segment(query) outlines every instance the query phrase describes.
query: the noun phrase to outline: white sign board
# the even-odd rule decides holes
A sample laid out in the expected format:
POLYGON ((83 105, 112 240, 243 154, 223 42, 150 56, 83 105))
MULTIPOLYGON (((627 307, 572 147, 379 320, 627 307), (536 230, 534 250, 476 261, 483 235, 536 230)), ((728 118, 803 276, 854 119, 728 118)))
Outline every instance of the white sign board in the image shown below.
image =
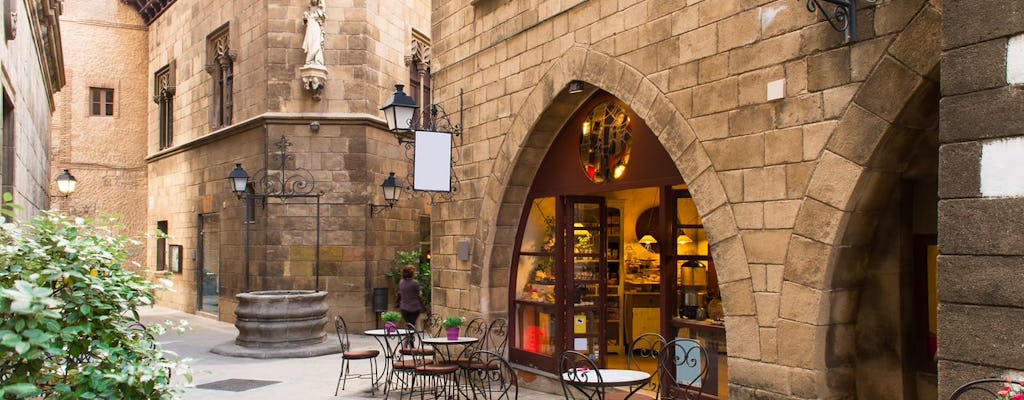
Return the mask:
POLYGON ((414 190, 420 191, 451 192, 452 144, 452 134, 443 132, 416 131, 415 136, 414 177, 414 190))
POLYGON ((1024 138, 1017 137, 1006 139, 1000 139, 987 142, 982 145, 982 153, 980 165, 980 193, 986 197, 1024 197, 1024 175, 1020 174, 1024 166, 1024 138))

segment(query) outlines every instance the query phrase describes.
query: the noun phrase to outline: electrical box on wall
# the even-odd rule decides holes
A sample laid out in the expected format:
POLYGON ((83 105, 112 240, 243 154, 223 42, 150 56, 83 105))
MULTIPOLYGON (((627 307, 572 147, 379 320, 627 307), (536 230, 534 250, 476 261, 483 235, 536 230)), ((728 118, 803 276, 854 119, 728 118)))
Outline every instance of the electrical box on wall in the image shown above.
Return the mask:
POLYGON ((468 261, 470 258, 470 240, 460 240, 457 245, 457 252, 458 260, 463 261, 468 261))

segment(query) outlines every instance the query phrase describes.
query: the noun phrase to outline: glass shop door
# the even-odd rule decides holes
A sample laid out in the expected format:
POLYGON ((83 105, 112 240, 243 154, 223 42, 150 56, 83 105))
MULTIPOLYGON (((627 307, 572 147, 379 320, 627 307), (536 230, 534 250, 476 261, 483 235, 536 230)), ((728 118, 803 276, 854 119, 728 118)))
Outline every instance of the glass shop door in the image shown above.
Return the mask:
POLYGON ((565 317, 566 323, 565 328, 567 342, 564 348, 587 354, 600 365, 604 364, 604 355, 607 354, 604 315, 607 287, 606 232, 606 207, 604 198, 596 197, 564 197, 564 222, 561 226, 566 264, 564 284, 565 317))

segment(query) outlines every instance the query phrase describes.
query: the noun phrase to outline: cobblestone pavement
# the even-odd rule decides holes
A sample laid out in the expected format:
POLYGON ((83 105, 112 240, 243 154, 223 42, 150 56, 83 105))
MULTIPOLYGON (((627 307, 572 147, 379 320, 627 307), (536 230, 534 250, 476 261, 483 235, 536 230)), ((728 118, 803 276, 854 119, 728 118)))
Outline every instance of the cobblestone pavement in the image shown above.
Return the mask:
MULTIPOLYGON (((308 358, 262 360, 258 359, 225 357, 209 352, 212 347, 234 339, 237 334, 236 328, 231 324, 162 307, 155 307, 142 312, 143 321, 148 324, 170 320, 174 321, 187 320, 192 329, 183 334, 169 332, 159 337, 164 349, 172 351, 183 358, 190 358, 194 377, 193 385, 186 388, 183 399, 188 400, 226 399, 269 400, 354 398, 359 399, 383 399, 383 394, 371 395, 371 386, 367 380, 349 380, 345 391, 340 391, 337 397, 333 396, 341 362, 338 354, 308 358), (229 379, 271 381, 276 382, 265 386, 237 392, 224 390, 199 389, 195 386, 228 380, 229 379)), ((372 337, 360 335, 350 335, 353 348, 380 348, 372 337)), ((524 389, 520 389, 519 398, 524 400, 561 398, 561 396, 524 389)), ((369 362, 353 363, 352 373, 365 373, 369 371, 369 362)))

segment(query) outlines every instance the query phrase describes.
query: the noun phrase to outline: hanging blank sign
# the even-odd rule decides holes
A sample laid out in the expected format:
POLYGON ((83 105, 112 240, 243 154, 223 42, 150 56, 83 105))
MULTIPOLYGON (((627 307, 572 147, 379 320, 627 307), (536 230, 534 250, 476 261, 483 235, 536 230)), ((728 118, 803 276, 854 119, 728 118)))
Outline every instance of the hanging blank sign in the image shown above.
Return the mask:
POLYGON ((417 131, 415 135, 414 176, 414 191, 451 192, 452 134, 443 132, 417 131))

